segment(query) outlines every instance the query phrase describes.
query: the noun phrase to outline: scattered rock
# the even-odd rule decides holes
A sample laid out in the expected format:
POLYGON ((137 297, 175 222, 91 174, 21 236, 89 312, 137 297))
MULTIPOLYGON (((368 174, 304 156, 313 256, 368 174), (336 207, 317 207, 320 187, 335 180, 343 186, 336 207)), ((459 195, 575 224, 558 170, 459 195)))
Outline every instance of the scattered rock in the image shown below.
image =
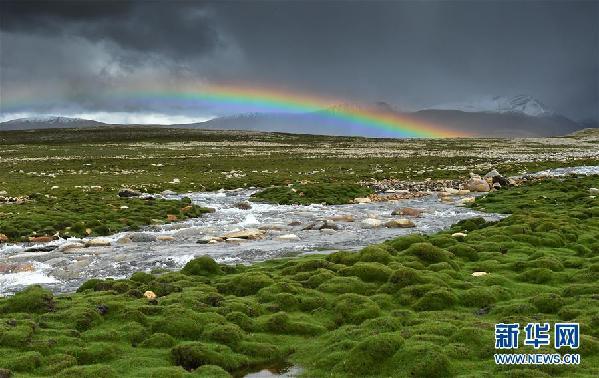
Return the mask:
POLYGON ((497 181, 495 184, 494 182, 492 186, 493 188, 493 189, 497 190, 501 189, 501 183, 500 185, 497 181))
POLYGON ((458 232, 453 234, 450 236, 457 238, 464 238, 468 235, 467 234, 460 232, 458 232))
POLYGON ((248 241, 250 239, 245 238, 241 238, 233 237, 231 238, 226 238, 225 241, 227 243, 239 243, 248 241))
POLYGON ((258 227, 259 230, 269 231, 270 230, 277 231, 281 231, 287 229, 287 226, 283 224, 265 224, 258 227))
POLYGON ((475 314, 481 316, 488 314, 490 310, 490 307, 488 306, 484 306, 476 311, 475 314))
POLYGON ((373 201, 368 197, 358 197, 354 199, 354 203, 361 204, 365 203, 369 203, 373 201))
POLYGON ((216 209, 214 208, 209 207, 205 207, 203 208, 206 213, 215 213, 216 211, 216 209))
POLYGON ((284 234, 286 235, 281 235, 277 237, 278 240, 287 241, 296 241, 301 239, 296 235, 294 234, 284 234))
POLYGON ((143 296, 149 300, 154 300, 158 297, 157 296, 153 291, 145 291, 143 295, 143 296))
POLYGON ((76 242, 69 242, 59 246, 57 249, 58 252, 62 252, 65 253, 73 249, 80 249, 85 247, 86 246, 82 243, 76 242))
POLYGON ((175 215, 171 214, 167 214, 167 221, 172 222, 177 220, 179 218, 175 215))
POLYGON ((155 235, 147 233, 137 232, 135 233, 130 233, 126 236, 133 242, 139 243, 148 242, 154 242, 157 240, 155 235))
POLYGON ((34 237, 29 237, 29 241, 35 243, 45 243, 53 241, 55 239, 51 236, 38 236, 34 237))
POLYGON ((265 232, 265 231, 253 228, 243 230, 234 232, 227 233, 221 236, 224 239, 248 239, 253 240, 262 238, 265 232))
POLYGON ((478 178, 472 178, 468 181, 467 185, 469 190, 475 192, 486 192, 490 191, 490 187, 488 182, 485 180, 478 178))
POLYGON ((124 198, 138 197, 142 195, 143 193, 139 191, 128 188, 123 188, 118 192, 118 196, 124 198))
POLYGON ((589 191, 590 194, 593 195, 599 195, 599 188, 590 188, 589 191))
POLYGON ((474 277, 478 277, 483 276, 488 274, 487 272, 481 271, 477 271, 470 274, 474 277))
POLYGON ((44 246, 32 247, 25 249, 25 252, 50 252, 58 248, 58 246, 56 245, 46 245, 44 246))
POLYGON ((368 229, 381 227, 383 223, 382 222, 382 221, 377 219, 371 218, 366 218, 360 222, 362 227, 368 229))
POLYGON ((476 202, 475 201, 475 197, 469 197, 461 199, 458 203, 459 206, 462 206, 476 202))
POLYGON ((177 193, 171 190, 165 190, 160 194, 163 196, 172 196, 177 194, 177 193))
POLYGON ((443 192, 444 192, 451 195, 457 195, 460 191, 460 190, 452 188, 443 188, 443 192))
POLYGON ((109 309, 107 305, 103 304, 101 304, 97 306, 96 309, 100 315, 104 315, 107 314, 109 309))
POLYGON ((243 202, 239 202, 233 205, 235 207, 242 210, 248 210, 252 209, 252 205, 249 202, 245 201, 241 201, 243 202))
POLYGON ((494 185, 499 185, 500 188, 507 188, 512 185, 509 179, 499 175, 492 178, 492 182, 494 187, 496 186, 494 185))
POLYGON ((10 239, 4 234, 0 234, 0 243, 3 243, 8 241, 10 239))
POLYGON ((309 224, 309 225, 303 228, 303 230, 320 230, 327 229, 338 230, 339 226, 332 221, 330 220, 320 220, 309 224))
POLYGON ((392 214, 390 215, 399 216, 407 216, 420 217, 423 211, 421 209, 417 209, 408 207, 404 207, 393 210, 392 214))
POLYGON ((116 244, 122 245, 124 244, 128 244, 133 242, 129 236, 126 235, 120 238, 116 241, 116 244))
POLYGON ((189 206, 186 206, 182 208, 181 209, 182 212, 187 212, 193 209, 193 206, 191 205, 187 205, 189 206))
POLYGON ((32 272, 35 270, 33 265, 30 263, 16 263, 12 264, 0 263, 0 274, 18 273, 21 272, 32 272))
POLYGON ((338 215, 328 218, 328 220, 336 222, 354 222, 354 218, 352 215, 348 214, 343 214, 345 215, 338 215))
POLYGON ((293 221, 289 223, 288 222, 288 226, 292 226, 292 227, 296 226, 300 226, 302 223, 299 221, 293 221))
POLYGON ((497 170, 493 169, 483 176, 484 179, 492 178, 496 177, 501 176, 499 172, 497 170))
POLYGON ((176 240, 173 236, 167 235, 160 235, 156 237, 156 240, 161 241, 172 241, 176 240))
POLYGON ((107 238, 104 238, 100 237, 98 238, 94 238, 85 242, 85 246, 88 247, 95 247, 110 246, 111 244, 111 240, 107 238))
POLYGON ((411 220, 405 219, 394 219, 389 221, 384 224, 386 228, 412 228, 417 226, 411 220))

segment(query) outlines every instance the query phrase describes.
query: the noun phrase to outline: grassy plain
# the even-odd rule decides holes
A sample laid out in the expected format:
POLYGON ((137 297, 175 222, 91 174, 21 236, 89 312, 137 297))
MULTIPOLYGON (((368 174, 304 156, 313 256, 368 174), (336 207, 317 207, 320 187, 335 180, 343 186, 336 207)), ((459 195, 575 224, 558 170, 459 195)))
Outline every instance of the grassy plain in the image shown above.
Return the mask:
POLYGON ((128 187, 152 193, 169 189, 177 192, 275 186, 299 185, 302 192, 315 195, 289 197, 289 191, 273 188, 262 200, 298 202, 347 202, 360 183, 383 179, 425 180, 429 178, 465 178, 470 171, 482 173, 494 168, 507 175, 553 167, 599 163, 598 138, 593 132, 579 137, 523 139, 512 140, 494 139, 394 140, 244 132, 223 132, 143 127, 104 127, 99 129, 68 130, 0 131, 0 192, 5 191, 9 197, 30 196, 30 201, 20 205, 0 205, 0 231, 14 241, 47 234, 80 235, 89 228, 92 235, 101 235, 167 221, 169 214, 181 219, 201 213, 199 207, 183 213, 186 202, 143 201, 118 198, 117 193, 120 188, 128 187))
MULTIPOLYGON (((278 260, 247 266, 221 266, 206 256, 190 261, 181 272, 136 273, 127 280, 89 280, 73 295, 56 296, 36 285, 10 298, 0 299, 0 366, 18 376, 55 375, 61 377, 216 377, 241 376, 246 372, 290 362, 302 367, 306 376, 487 377, 597 377, 599 367, 599 199, 590 197, 588 188, 599 186, 598 176, 547 181, 495 193, 476 201, 475 207, 512 214, 498 223, 487 223, 481 219, 464 220, 445 232, 429 236, 411 235, 364 248, 356 253, 339 251, 330 255, 278 260), (579 366, 498 367, 493 363, 495 322, 580 322, 581 334, 580 348, 575 351, 561 349, 560 353, 575 352, 583 356, 579 366), (159 296, 152 302, 141 295, 149 289, 159 296), (457 232, 468 232, 466 237, 450 236, 457 232), (472 272, 488 272, 482 276, 472 276, 472 272)), ((552 346, 537 350, 520 345, 518 353, 553 353, 552 346)))

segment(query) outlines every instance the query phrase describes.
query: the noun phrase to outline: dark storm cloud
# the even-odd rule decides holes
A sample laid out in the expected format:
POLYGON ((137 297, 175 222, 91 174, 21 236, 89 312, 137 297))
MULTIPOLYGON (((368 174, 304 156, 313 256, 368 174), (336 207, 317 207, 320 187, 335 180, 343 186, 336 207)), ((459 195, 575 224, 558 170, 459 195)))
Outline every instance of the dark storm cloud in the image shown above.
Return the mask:
POLYGON ((0 28, 1 32, 0 77, 4 87, 2 93, 35 91, 41 88, 59 93, 66 102, 83 102, 86 108, 106 108, 105 104, 86 97, 91 88, 102 89, 150 80, 168 85, 181 80, 239 81, 364 101, 384 100, 405 108, 420 108, 442 103, 464 101, 486 95, 531 94, 549 106, 574 118, 599 117, 599 1, 382 1, 378 2, 310 1, 201 2, 197 1, 42 1, 2 1, 0 5, 0 28))

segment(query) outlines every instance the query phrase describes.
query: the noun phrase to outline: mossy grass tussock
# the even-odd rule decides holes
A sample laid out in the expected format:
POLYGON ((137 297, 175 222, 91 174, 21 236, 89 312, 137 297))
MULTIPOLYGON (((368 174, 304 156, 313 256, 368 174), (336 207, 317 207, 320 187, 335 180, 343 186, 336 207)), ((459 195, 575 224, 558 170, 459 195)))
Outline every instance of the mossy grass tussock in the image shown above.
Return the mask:
MULTIPOLYGON (((448 231, 431 235, 410 235, 365 248, 358 252, 337 251, 332 254, 273 260, 251 265, 220 265, 205 255, 192 260, 179 272, 137 273, 127 279, 90 280, 70 295, 56 295, 36 285, 0 301, 0 367, 15 376, 108 377, 217 377, 238 376, 270 366, 288 363, 300 366, 305 377, 372 377, 525 376, 529 377, 564 376, 592 377, 598 375, 599 357, 599 259, 599 200, 588 194, 590 188, 599 186, 598 176, 554 179, 489 194, 473 203, 472 207, 511 215, 495 223, 473 218, 456 224, 448 231), (494 364, 494 323, 575 321, 581 324, 580 366, 499 367, 494 364)), ((554 353, 553 347, 533 348, 520 346, 518 353, 554 353)))

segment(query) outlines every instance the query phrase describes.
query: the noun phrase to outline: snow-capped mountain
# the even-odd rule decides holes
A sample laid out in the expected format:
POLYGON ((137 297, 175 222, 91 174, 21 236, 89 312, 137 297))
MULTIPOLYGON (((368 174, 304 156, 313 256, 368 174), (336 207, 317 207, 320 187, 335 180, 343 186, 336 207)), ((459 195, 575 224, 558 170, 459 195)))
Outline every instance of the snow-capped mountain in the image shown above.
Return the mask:
POLYGON ((72 128, 93 127, 105 125, 104 123, 97 121, 77 118, 47 115, 33 117, 20 118, 0 123, 0 130, 21 130, 36 129, 59 128, 72 128))
POLYGON ((496 96, 482 97, 473 101, 458 103, 453 103, 443 104, 431 107, 428 109, 443 110, 458 110, 466 112, 479 112, 502 113, 517 113, 535 117, 544 116, 553 116, 555 113, 547 108, 543 103, 529 95, 517 95, 512 97, 504 96, 496 96))

